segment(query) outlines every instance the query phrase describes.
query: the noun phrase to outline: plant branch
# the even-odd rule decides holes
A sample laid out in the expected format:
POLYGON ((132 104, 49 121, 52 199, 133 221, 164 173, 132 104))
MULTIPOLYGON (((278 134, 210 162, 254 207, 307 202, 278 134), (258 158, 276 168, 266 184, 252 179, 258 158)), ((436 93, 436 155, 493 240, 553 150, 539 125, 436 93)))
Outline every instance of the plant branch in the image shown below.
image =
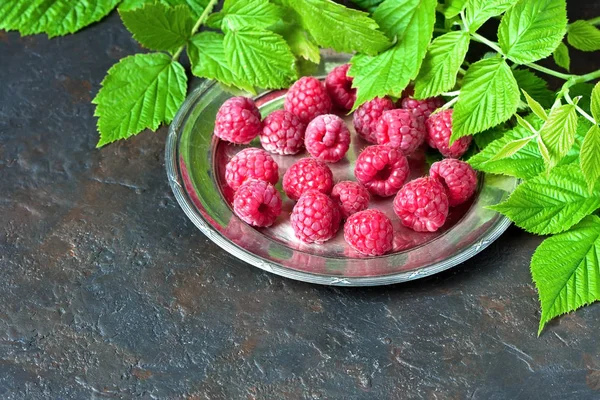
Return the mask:
MULTIPOLYGON (((199 17, 192 29, 190 36, 193 36, 198 30, 206 20, 208 16, 212 11, 214 7, 218 2, 218 0, 210 0, 206 7, 202 13, 199 17)), ((177 60, 181 54, 185 47, 185 45, 182 45, 173 56, 171 60, 177 60)))
POLYGON ((567 89, 564 95, 564 97, 569 104, 573 105, 579 114, 580 114, 587 119, 593 124, 596 125, 596 122, 594 118, 588 114, 575 103, 570 96, 567 89))
POLYGON ((471 37, 476 41, 485 44, 500 54, 503 55, 502 51, 496 42, 491 41, 484 37, 476 33, 471 33, 471 37))
POLYGON ((564 80, 569 80, 576 77, 576 75, 566 74, 558 72, 534 63, 528 63, 530 64, 525 64, 528 68, 534 69, 549 75, 557 77, 564 80))

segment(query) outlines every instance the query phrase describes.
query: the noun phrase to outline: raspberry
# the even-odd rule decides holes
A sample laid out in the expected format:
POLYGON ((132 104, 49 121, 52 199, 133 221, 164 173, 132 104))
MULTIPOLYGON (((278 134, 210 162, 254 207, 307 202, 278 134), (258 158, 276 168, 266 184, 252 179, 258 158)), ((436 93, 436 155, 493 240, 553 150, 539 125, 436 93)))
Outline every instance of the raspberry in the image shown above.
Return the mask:
POLYGON ((338 116, 331 114, 327 114, 318 116, 311 121, 306 128, 305 139, 305 146, 308 152, 314 157, 326 162, 336 162, 342 159, 348 150, 350 143, 350 133, 343 120, 338 116))
POLYGON ((435 97, 421 100, 417 100, 410 96, 401 99, 401 105, 403 109, 412 110, 415 114, 418 117, 424 122, 430 116, 432 112, 439 108, 444 104, 442 99, 438 97, 435 97))
POLYGON ((350 110, 353 106, 356 99, 356 89, 352 87, 353 78, 346 74, 351 64, 344 64, 333 69, 327 76, 325 82, 327 91, 334 105, 343 110, 350 110))
POLYGON ((367 189, 363 186, 355 182, 349 181, 342 181, 335 185, 332 190, 331 197, 340 208, 343 218, 347 218, 351 215, 360 211, 367 209, 370 201, 370 195, 367 189))
POLYGON ((452 131, 452 117, 453 109, 449 110, 444 110, 429 117, 426 122, 427 136, 426 135, 427 141, 430 147, 438 149, 442 155, 446 157, 457 158, 461 157, 466 151, 471 143, 472 137, 468 135, 457 140, 449 147, 449 142, 452 131))
POLYGON ((237 153, 227 164, 225 171, 225 178, 228 185, 235 191, 245 182, 253 179, 265 181, 275 185, 279 181, 278 165, 266 151, 256 148, 247 148, 237 153))
POLYGON ((402 224, 418 232, 435 232, 445 223, 448 213, 448 198, 442 185, 436 180, 426 177, 416 179, 408 183, 400 190, 395 198, 393 203, 394 211, 400 219, 402 224))
POLYGON ((446 159, 434 163, 431 167, 429 173, 431 178, 438 180, 444 187, 451 207, 459 205, 469 199, 474 193, 477 187, 477 177, 476 173, 470 165, 466 162, 454 159, 446 159))
POLYGON ((325 194, 330 194, 333 186, 333 174, 329 167, 322 161, 312 158, 304 158, 293 164, 285 173, 283 179, 283 189, 289 199, 298 200, 303 193, 310 189, 314 189, 325 194))
POLYGON ((366 255, 375 256, 383 255, 392 249, 393 245, 393 228, 391 220, 382 212, 374 209, 361 211, 352 215, 346 222, 344 228, 344 238, 349 245, 359 252, 366 255))
POLYGON ((235 194, 233 204, 235 214, 245 222, 251 225, 259 227, 267 227, 273 224, 281 212, 282 207, 282 203, 280 195, 276 188, 271 184, 267 182, 258 180, 250 180, 241 185, 235 194))
POLYGON ((386 98, 376 98, 363 104, 357 108, 353 116, 353 123, 357 134, 366 140, 371 143, 377 143, 377 141, 375 133, 378 120, 385 111, 394 109, 394 103, 389 98, 385 97, 386 98))
POLYGON ((290 155, 298 153, 302 149, 304 138, 304 134, 306 126, 294 115, 284 110, 276 110, 266 117, 263 123, 263 129, 260 135, 260 140, 264 149, 272 153, 283 155, 290 155))
POLYGON ((306 243, 322 243, 332 238, 338 230, 341 220, 341 214, 339 209, 330 197, 322 193, 315 190, 310 190, 303 194, 294 207, 291 216, 291 224, 297 238, 306 243))
POLYGON ((379 120, 376 127, 376 136, 378 144, 400 149, 405 154, 409 154, 415 151, 424 142, 426 134, 425 126, 421 120, 415 116, 412 111, 401 109, 385 111, 379 120))
POLYGON ((246 144, 250 142, 261 132, 262 126, 260 113, 253 100, 245 97, 234 97, 225 101, 220 108, 217 114, 215 123, 214 134, 223 140, 238 144, 246 144))
POLYGON ((358 157, 356 161, 354 173, 358 181, 362 184, 373 194, 383 197, 388 197, 394 195, 402 186, 409 174, 409 166, 406 157, 398 150, 386 146, 376 145, 365 148, 358 157))
POLYGON ((308 123, 317 116, 330 113, 332 108, 332 104, 330 99, 322 82, 313 77, 302 77, 291 86, 286 95, 284 103, 284 109, 289 112, 295 115, 304 123, 308 123))

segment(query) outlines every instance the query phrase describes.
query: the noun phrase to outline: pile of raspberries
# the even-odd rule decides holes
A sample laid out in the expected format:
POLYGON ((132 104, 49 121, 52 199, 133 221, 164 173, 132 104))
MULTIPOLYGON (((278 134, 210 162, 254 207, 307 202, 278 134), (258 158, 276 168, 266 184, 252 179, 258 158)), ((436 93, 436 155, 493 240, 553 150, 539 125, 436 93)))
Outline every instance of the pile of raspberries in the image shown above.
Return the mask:
POLYGON ((282 197, 275 187, 280 178, 277 164, 269 153, 284 155, 298 154, 304 147, 311 157, 301 159, 284 172, 282 185, 285 195, 296 203, 291 214, 291 223, 297 238, 306 243, 322 243, 334 237, 344 220, 344 238, 351 247, 363 254, 371 256, 383 255, 393 249, 393 223, 383 212, 369 208, 371 196, 394 197, 393 208, 402 224, 418 232, 434 232, 445 224, 449 209, 468 200, 476 190, 477 178, 475 171, 466 163, 457 159, 463 155, 470 145, 471 137, 464 137, 449 145, 452 126, 452 109, 436 110, 444 104, 441 98, 415 100, 409 88, 396 103, 389 98, 376 98, 361 105, 353 114, 353 123, 357 134, 370 143, 357 157, 354 173, 357 181, 336 181, 328 164, 342 160, 350 147, 351 135, 345 121, 331 111, 346 112, 352 108, 356 99, 356 93, 346 64, 331 70, 324 83, 313 77, 303 77, 294 83, 286 94, 283 110, 274 111, 263 120, 259 111, 252 99, 241 97, 230 98, 220 108, 216 118, 214 134, 223 140, 236 144, 248 144, 259 135, 263 149, 246 148, 235 155, 226 166, 225 181, 234 190, 233 209, 238 218, 255 227, 268 227, 274 223, 282 211, 282 197), (447 158, 432 165, 428 176, 405 182, 410 173, 407 158, 425 142, 447 158))

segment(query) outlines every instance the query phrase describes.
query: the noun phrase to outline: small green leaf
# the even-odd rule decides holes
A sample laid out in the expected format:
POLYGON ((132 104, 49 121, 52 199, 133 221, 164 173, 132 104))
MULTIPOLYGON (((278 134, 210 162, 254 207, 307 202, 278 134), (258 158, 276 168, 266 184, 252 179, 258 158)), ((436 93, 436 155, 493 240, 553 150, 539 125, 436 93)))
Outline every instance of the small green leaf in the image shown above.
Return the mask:
POLYGON ((596 51, 600 50, 600 30, 586 21, 580 20, 569 25, 568 28, 567 40, 572 47, 583 51, 596 51))
POLYGON ((168 7, 158 3, 145 5, 141 8, 138 8, 131 11, 120 11, 121 18, 125 26, 133 35, 134 39, 145 47, 154 50, 175 52, 179 47, 183 46, 190 37, 195 22, 188 6, 184 6, 168 7))
POLYGON ((481 60, 471 65, 465 75, 457 103, 454 107, 452 141, 464 136, 471 135, 483 131, 509 119, 516 112, 519 99, 519 90, 510 68, 502 58, 496 57, 481 60))
POLYGON ((474 136, 473 139, 480 150, 484 149, 491 143, 503 137, 508 130, 505 126, 500 125, 489 129, 474 136))
POLYGON ((375 10, 377 6, 383 2, 385 0, 350 0, 351 2, 355 4, 362 9, 367 10, 371 12, 375 10))
POLYGON ((295 59, 284 39, 280 36, 269 31, 263 31, 250 28, 243 28, 236 31, 228 31, 225 36, 224 45, 228 64, 236 76, 246 78, 249 84, 263 88, 279 88, 287 86, 292 80, 296 78, 295 59))
POLYGON ((164 53, 151 53, 149 54, 138 54, 121 59, 118 63, 111 67, 102 83, 102 87, 93 101, 96 105, 95 116, 99 116, 98 125, 100 136, 99 147, 117 140, 127 138, 147 128, 156 130, 161 123, 170 123, 178 109, 184 101, 187 87, 187 79, 184 68, 176 61, 164 53))
MULTIPOLYGON (((406 13, 403 20, 393 19, 400 25, 394 30, 398 33, 396 45, 377 56, 370 56, 362 54, 355 55, 351 60, 351 67, 348 74, 354 77, 353 87, 357 88, 357 98, 354 109, 363 103, 377 97, 382 97, 388 94, 399 97, 410 81, 416 77, 432 36, 435 19, 435 0, 418 0, 418 5, 411 0, 401 0, 396 4, 398 8, 390 9, 390 13, 402 10, 406 13), (396 29, 401 26, 406 29, 401 32, 396 29), (411 4, 415 7, 404 7, 411 4)), ((392 0, 387 0, 382 5, 392 0)))
POLYGON ((292 23, 282 23, 275 26, 274 32, 280 35, 285 39, 293 54, 297 57, 301 57, 316 64, 320 63, 320 51, 318 46, 302 27, 292 23))
POLYGON ((533 138, 533 136, 531 136, 521 139, 517 139, 509 142, 496 153, 489 161, 494 161, 502 159, 513 156, 515 154, 529 143, 533 138))
POLYGON ((570 228, 582 219, 600 207, 600 187, 590 195, 586 181, 578 164, 572 163, 567 165, 556 167, 547 176, 543 174, 529 180, 518 186, 508 200, 490 208, 507 216, 518 226, 529 232, 537 234, 554 234, 562 232, 570 228))
POLYGON ((561 41, 558 46, 553 53, 553 58, 555 62, 558 66, 563 68, 568 71, 570 71, 570 59, 568 47, 561 41))
POLYGON ((0 29, 19 31, 23 35, 28 35, 40 33, 45 33, 50 37, 60 36, 75 32, 90 24, 99 20, 105 16, 118 4, 120 0, 2 0, 0 4, 0 29))
POLYGON ((600 219, 596 216, 589 216, 576 226, 567 232, 546 239, 537 249, 533 256, 531 263, 532 276, 538 290, 542 311, 538 332, 538 336, 548 321, 559 315, 573 311, 580 307, 591 303, 600 299, 600 265, 597 257, 600 252, 600 219))
POLYGON ((452 18, 456 16, 464 9, 466 5, 468 0, 445 0, 445 5, 444 10, 443 12, 445 17, 448 19, 452 18))
POLYGON ((470 32, 474 32, 478 29, 490 18, 501 14, 514 5, 519 0, 468 0, 465 11, 465 20, 470 32))
POLYGON ((327 48, 329 47, 342 52, 359 52, 370 55, 375 55, 389 46, 390 42, 382 32, 378 30, 378 24, 369 17, 367 13, 350 9, 328 0, 282 0, 284 4, 296 11, 300 16, 302 24, 320 46, 327 48))
MULTIPOLYGON (((513 74, 520 88, 526 91, 530 96, 541 104, 545 108, 550 108, 554 102, 555 96, 554 92, 550 91, 548 88, 548 83, 544 80, 536 75, 528 69, 514 69, 513 74)), ((526 99, 523 95, 523 100, 526 101, 526 99)))
POLYGON ((224 35, 214 32, 205 31, 193 36, 190 41, 188 49, 188 53, 192 66, 192 73, 197 76, 210 79, 214 79, 226 85, 240 88, 251 93, 255 93, 254 88, 249 84, 235 74, 233 70, 229 66, 225 55, 224 44, 224 35))
POLYGON ((158 3, 170 7, 174 7, 180 5, 187 5, 191 10, 194 18, 198 18, 201 15, 209 1, 210 0, 123 0, 119 5, 119 11, 129 11, 135 9, 140 8, 146 4, 153 4, 158 3))
POLYGON ((597 124, 600 124, 600 82, 598 82, 594 87, 591 94, 591 104, 590 108, 592 116, 593 116, 596 121, 597 124))
POLYGON ((533 134, 537 134, 537 132, 530 123, 520 116, 521 115, 515 114, 516 119, 518 124, 523 127, 529 131, 533 134))
POLYGON ((506 12, 501 21, 498 31, 498 42, 505 55, 511 60, 518 64, 530 63, 549 56, 562 40, 566 31, 567 21, 565 0, 520 0, 515 6, 506 12))
POLYGON ((526 92, 526 91, 522 89, 522 92, 530 109, 541 119, 545 121, 546 121, 548 117, 546 112, 543 107, 526 92))
POLYGON ((235 30, 245 27, 253 27, 259 29, 268 27, 276 23, 280 18, 280 11, 278 7, 266 0, 226 0, 221 11, 212 15, 213 25, 215 20, 220 20, 220 27, 225 30, 235 30))
POLYGON ((581 146, 580 161, 581 168, 588 185, 588 190, 592 191, 597 182, 600 177, 600 162, 597 161, 600 159, 600 127, 593 125, 587 133, 581 146))
POLYGON ((453 88, 456 82, 456 76, 468 50, 470 38, 469 34, 464 31, 453 31, 440 36, 433 40, 429 47, 415 82, 415 94, 417 98, 427 98, 436 96, 453 88))
POLYGON ((574 105, 566 104, 552 110, 547 120, 542 127, 540 131, 540 138, 548 151, 547 168, 551 169, 566 155, 572 146, 575 140, 575 133, 577 129, 577 125, 578 121, 577 112, 574 105))

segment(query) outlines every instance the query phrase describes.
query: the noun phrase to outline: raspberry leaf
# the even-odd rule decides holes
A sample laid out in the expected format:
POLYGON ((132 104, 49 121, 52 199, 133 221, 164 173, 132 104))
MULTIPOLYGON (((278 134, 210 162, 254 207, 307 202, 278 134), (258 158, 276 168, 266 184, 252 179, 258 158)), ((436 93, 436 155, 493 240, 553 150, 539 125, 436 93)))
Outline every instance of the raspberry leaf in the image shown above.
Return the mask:
POLYGON ((481 60, 471 65, 466 73, 453 116, 453 130, 451 138, 451 143, 459 138, 481 132, 509 119, 516 112, 519 101, 519 88, 510 68, 502 58, 494 57, 481 60))
POLYGON ((465 14, 465 22, 470 32, 474 32, 478 29, 490 18, 501 14, 514 5, 519 0, 468 0, 466 5, 465 14))
POLYGON ((545 157, 546 164, 548 169, 553 168, 567 153, 573 145, 577 128, 578 122, 577 112, 574 105, 570 104, 566 104, 552 110, 544 124, 540 130, 540 137, 548 151, 548 158, 545 157))
POLYGON ((452 18, 458 15, 465 7, 468 1, 469 0, 445 0, 445 4, 443 12, 444 16, 448 19, 452 18))
POLYGON ((224 43, 225 53, 228 64, 237 77, 245 77, 250 85, 266 88, 279 88, 288 85, 290 81, 296 78, 295 59, 284 39, 280 36, 270 31, 247 28, 229 31, 225 34, 224 43))
POLYGON ((138 133, 147 127, 155 131, 162 122, 170 123, 185 97, 187 85, 187 79, 184 68, 165 53, 151 53, 125 57, 111 68, 102 83, 102 87, 93 101, 96 105, 95 116, 99 116, 98 125, 100 136, 99 147, 117 140, 127 138, 138 133))
POLYGON ((494 161, 506 158, 512 156, 524 147, 535 137, 531 136, 521 139, 517 139, 509 142, 496 153, 493 157, 488 160, 490 161, 494 161))
POLYGON ((301 57, 316 64, 320 63, 320 51, 318 45, 309 36, 305 30, 295 23, 283 23, 275 26, 274 28, 274 32, 280 35, 285 39, 293 54, 297 57, 301 57))
POLYGON ((214 25, 216 20, 219 27, 225 30, 235 30, 243 27, 266 28, 276 23, 280 18, 280 11, 278 7, 266 0, 226 0, 221 11, 210 16, 214 25))
POLYGON ((384 0, 350 0, 351 2, 355 4, 362 9, 367 10, 372 13, 380 3, 381 4, 384 0))
POLYGON ((240 88, 251 93, 255 93, 254 88, 237 75, 229 65, 225 56, 224 43, 224 35, 214 32, 205 31, 192 37, 189 44, 188 53, 192 66, 192 73, 197 76, 210 79, 214 79, 226 85, 240 88))
POLYGON ((394 32, 398 41, 393 47, 376 56, 370 56, 363 54, 355 55, 352 59, 349 75, 354 77, 353 87, 357 88, 357 98, 353 110, 365 102, 377 97, 382 97, 389 94, 399 97, 410 81, 416 77, 432 36, 435 19, 435 10, 436 2, 432 0, 402 0, 394 2, 387 0, 377 10, 387 4, 385 9, 396 17, 389 16, 385 13, 379 13, 379 19, 383 26, 390 27, 388 33, 394 32), (389 4, 395 5, 392 9, 389 4))
POLYGON ((433 40, 429 47, 415 83, 415 97, 421 99, 436 96, 453 88, 456 82, 456 76, 460 67, 463 62, 468 49, 470 38, 469 34, 464 31, 453 31, 440 36, 433 40))
MULTIPOLYGON (((528 69, 514 69, 513 74, 520 88, 525 91, 534 99, 540 103, 545 108, 550 108, 555 100, 555 96, 553 92, 548 89, 548 83, 543 79, 539 77, 528 69)), ((526 101, 525 96, 522 100, 526 101)))
POLYGON ((600 155, 600 127, 593 125, 587 133, 581 146, 580 161, 581 168, 588 185, 588 190, 592 191, 597 182, 600 177, 600 163, 598 163, 598 155, 600 155))
POLYGON ((505 55, 512 61, 518 64, 530 63, 549 56, 560 43, 566 31, 567 21, 565 0, 520 0, 513 8, 509 9, 503 17, 498 30, 498 42, 505 55))
POLYGON ((146 4, 154 4, 158 3, 170 7, 174 7, 180 5, 187 5, 191 10, 194 18, 198 18, 201 15, 209 0, 123 0, 119 5, 119 11, 128 11, 143 7, 146 4))
POLYGON ((533 256, 531 263, 532 276, 538 290, 542 311, 538 332, 538 336, 548 321, 557 316, 577 309, 600 299, 600 265, 598 259, 598 255, 600 251, 600 218, 596 216, 588 216, 571 230, 547 239, 539 246, 533 256))
POLYGON ((554 234, 562 232, 570 228, 582 219, 600 207, 600 186, 590 193, 585 179, 577 162, 554 168, 547 176, 543 174, 529 180, 517 187, 508 200, 490 208, 507 216, 518 226, 529 232, 539 234, 554 234))
POLYGON ((136 40, 145 47, 154 50, 175 52, 180 47, 185 44, 191 35, 193 27, 195 22, 188 6, 184 6, 168 7, 158 3, 156 4, 147 4, 142 7, 131 11, 120 11, 121 18, 124 24, 136 40))
POLYGON ((522 90, 522 92, 525 98, 528 105, 534 113, 536 115, 541 119, 545 121, 549 118, 544 108, 524 90, 522 90))
POLYGON ((590 108, 592 115, 596 121, 597 124, 600 124, 600 82, 598 82, 594 87, 591 94, 591 103, 590 108))
POLYGON ((600 30, 586 21, 580 20, 569 25, 568 29, 567 40, 572 47, 583 51, 596 51, 600 50, 600 30))
POLYGON ((77 31, 90 24, 99 20, 105 16, 118 4, 120 0, 3 0, 0 4, 0 29, 11 30, 17 30, 23 35, 28 35, 40 33, 46 33, 50 37, 60 36, 77 31))
POLYGON ((556 64, 570 72, 570 59, 568 47, 562 42, 558 46, 553 53, 553 58, 556 64))
POLYGON ((299 14, 303 27, 307 30, 319 45, 325 48, 329 47, 341 52, 359 52, 370 55, 376 54, 389 46, 390 42, 382 32, 378 30, 378 24, 369 17, 367 13, 361 11, 349 9, 339 4, 326 0, 283 0, 282 2, 299 14))

